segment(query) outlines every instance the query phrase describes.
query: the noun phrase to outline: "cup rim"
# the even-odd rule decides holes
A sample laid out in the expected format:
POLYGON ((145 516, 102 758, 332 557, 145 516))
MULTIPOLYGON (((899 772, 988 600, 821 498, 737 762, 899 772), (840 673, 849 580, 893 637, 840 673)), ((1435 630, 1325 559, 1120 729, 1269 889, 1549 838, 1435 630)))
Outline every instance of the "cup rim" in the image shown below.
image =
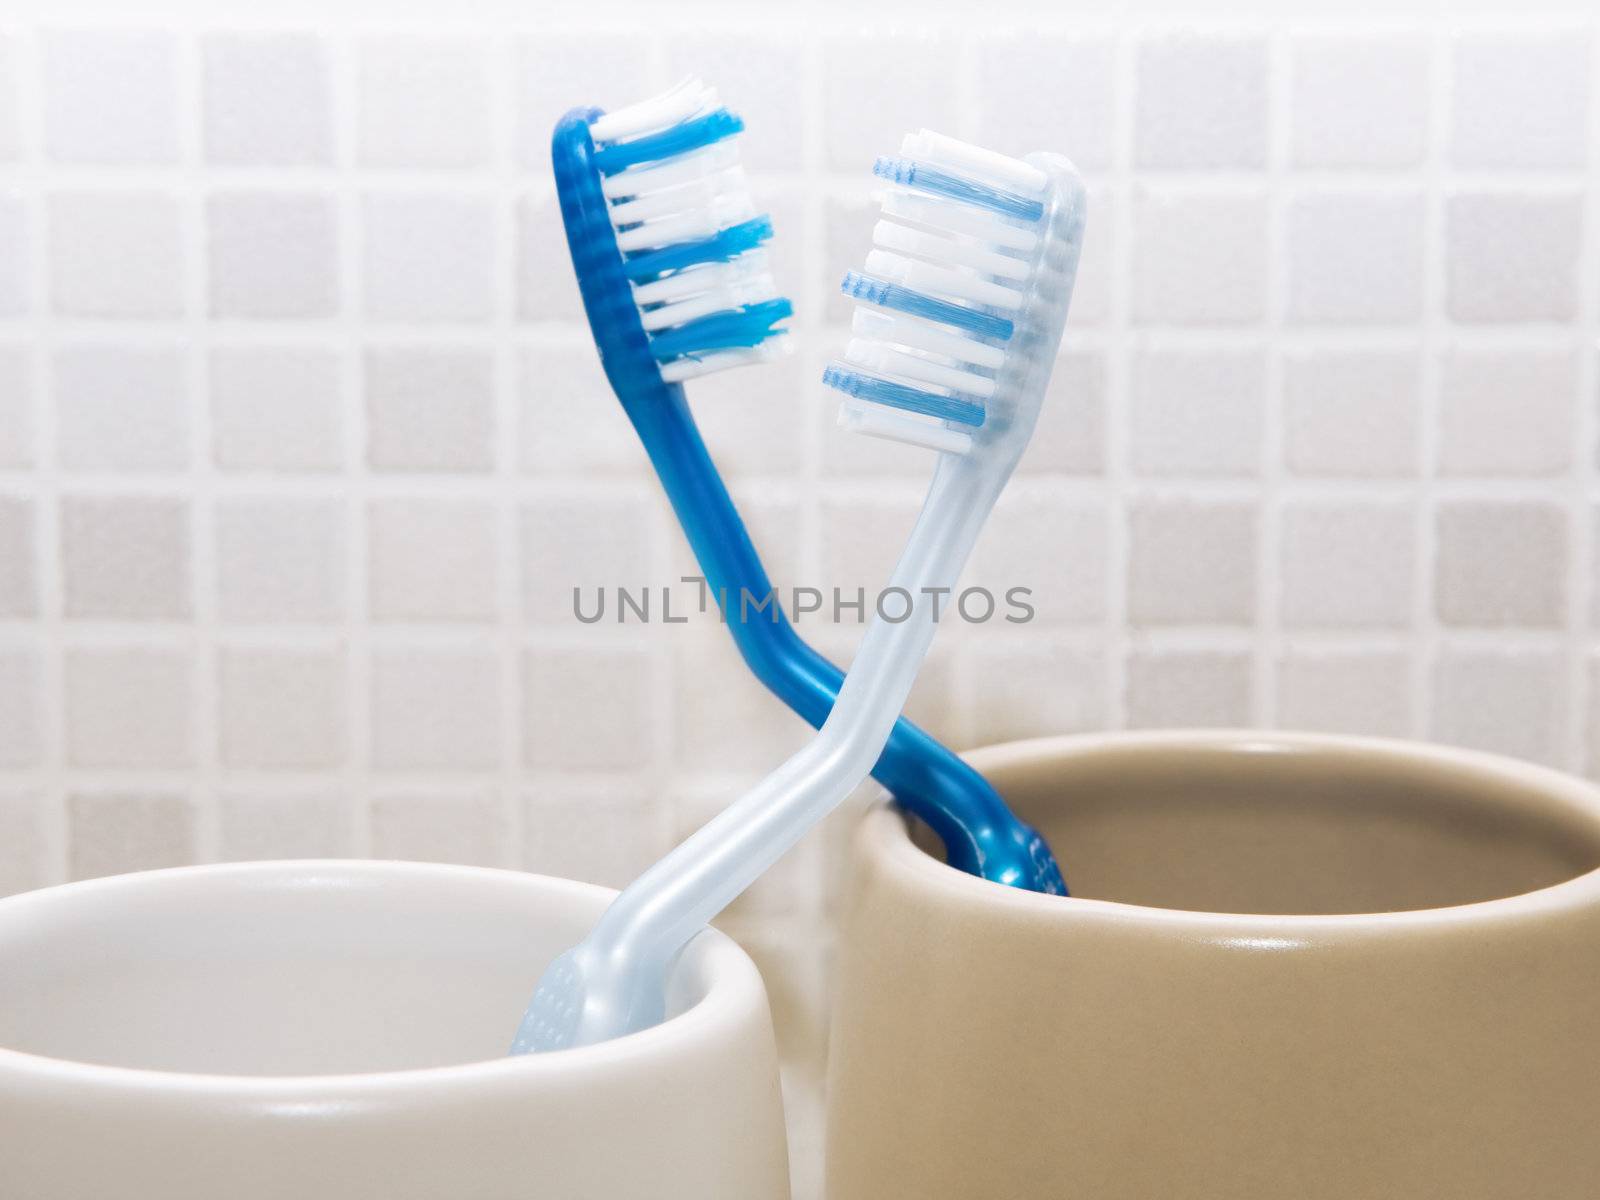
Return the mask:
MULTIPOLYGON (((881 792, 857 830, 856 855, 875 860, 910 887, 940 895, 962 905, 1010 911, 1031 920, 1062 922, 1092 917, 1159 930, 1205 935, 1247 949, 1293 948, 1299 941, 1385 936, 1411 929, 1540 917, 1600 901, 1600 867, 1528 892, 1450 906, 1383 912, 1320 914, 1215 912, 1166 908, 1076 896, 1063 898, 1007 886, 958 870, 914 844, 906 817, 887 792, 881 792)), ((1397 738, 1237 728, 1119 731, 1048 736, 995 744, 971 750, 962 756, 985 775, 1008 766, 1071 754, 1145 746, 1202 752, 1281 753, 1298 751, 1341 752, 1462 770, 1535 790, 1600 828, 1600 787, 1575 775, 1504 755, 1397 738)))
MULTIPOLYGON (((657 1025, 606 1042, 545 1053, 386 1071, 289 1075, 255 1075, 156 1070, 51 1057, 0 1045, 0 1077, 29 1079, 44 1086, 86 1087, 136 1093, 147 1099, 203 1098, 213 1103, 275 1104, 296 1112, 317 1104, 396 1103, 423 1097, 436 1104, 441 1098, 487 1089, 508 1093, 590 1077, 596 1073, 681 1055, 716 1041, 745 1014, 765 1008, 764 985, 752 959, 730 937, 710 927, 699 932, 683 954, 707 979, 705 995, 685 1011, 657 1025)), ((615 888, 509 869, 399 860, 293 859, 192 865, 121 874, 55 885, 0 898, 0 921, 28 919, 29 910, 97 894, 133 891, 171 880, 235 884, 335 874, 343 878, 391 882, 403 880, 492 887, 533 898, 565 897, 604 902, 617 895, 615 888)), ((509 1013, 507 1041, 518 1013, 509 1013)))

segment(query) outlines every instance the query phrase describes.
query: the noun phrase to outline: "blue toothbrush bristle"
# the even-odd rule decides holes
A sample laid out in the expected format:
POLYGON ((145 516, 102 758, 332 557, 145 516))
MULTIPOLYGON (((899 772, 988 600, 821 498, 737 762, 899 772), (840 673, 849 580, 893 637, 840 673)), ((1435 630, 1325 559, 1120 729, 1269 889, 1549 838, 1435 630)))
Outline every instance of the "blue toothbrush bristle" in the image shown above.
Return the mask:
POLYGON ((903 158, 882 156, 874 162, 874 174, 890 182, 919 191, 976 207, 990 210, 1003 216, 1036 223, 1043 215, 1043 205, 1038 201, 930 166, 903 158))
POLYGON ((772 237, 773 231, 769 218, 760 216, 719 231, 708 238, 666 246, 659 249, 631 255, 625 259, 624 268, 631 281, 646 282, 669 272, 707 263, 732 260, 745 253, 755 250, 772 237))
POLYGON ((640 164, 654 162, 692 152, 738 134, 744 129, 742 120, 724 108, 638 140, 611 145, 597 150, 594 159, 596 167, 604 174, 610 175, 640 164))
POLYGON ((677 382, 727 367, 772 358, 788 348, 781 323, 793 314, 790 304, 778 294, 763 245, 773 234, 770 218, 757 212, 733 146, 743 121, 716 102, 715 93, 692 79, 662 97, 597 118, 589 126, 596 145, 592 160, 600 173, 618 246, 650 349, 666 382, 677 382))
POLYGON ((1045 212, 1046 177, 1033 165, 924 131, 907 137, 901 155, 877 158, 873 174, 891 184, 864 271, 846 273, 841 291, 860 302, 845 361, 827 366, 822 382, 846 395, 840 418, 852 428, 957 454, 969 451, 1006 386, 1006 349, 1017 333, 1016 314, 1023 309, 1045 212), (916 416, 874 417, 864 405, 879 405, 916 416))
POLYGON ((973 427, 982 426, 985 414, 982 406, 953 396, 941 395, 830 364, 824 370, 823 383, 851 397, 973 427))

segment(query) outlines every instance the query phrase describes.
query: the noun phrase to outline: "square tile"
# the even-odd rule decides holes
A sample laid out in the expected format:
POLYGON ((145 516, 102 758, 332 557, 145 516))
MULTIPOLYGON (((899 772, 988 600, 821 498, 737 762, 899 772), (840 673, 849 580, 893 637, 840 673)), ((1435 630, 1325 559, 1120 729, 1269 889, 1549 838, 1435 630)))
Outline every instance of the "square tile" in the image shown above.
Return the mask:
POLYGON ((955 91, 948 83, 958 72, 958 45, 954 39, 909 29, 871 33, 826 35, 823 40, 823 143, 827 148, 827 165, 837 170, 855 173, 863 185, 877 155, 897 155, 904 134, 924 127, 943 132, 958 131, 960 114, 955 91))
POLYGON ((1567 518, 1561 507, 1537 502, 1482 501, 1441 502, 1437 514, 1437 558, 1435 566, 1435 599, 1439 618, 1448 625, 1558 627, 1564 619, 1567 587, 1567 518))
POLYGON ((758 374, 745 370, 724 370, 694 381, 691 399, 696 423, 721 475, 727 480, 798 475, 803 469, 811 423, 809 393, 812 383, 809 359, 793 353, 788 358, 761 368, 758 374))
POLYGON ((1251 724, 1251 657, 1244 652, 1210 651, 1142 651, 1131 654, 1127 662, 1125 703, 1127 724, 1131 728, 1170 728, 1242 727, 1251 724))
POLYGON ((123 471, 137 474, 184 471, 191 457, 184 358, 178 347, 81 345, 58 349, 52 364, 59 465, 69 471, 123 471))
POLYGON ((1261 473, 1266 399, 1266 353, 1254 350, 1134 350, 1130 366, 1129 403, 1129 454, 1134 473, 1147 476, 1254 476, 1261 473))
MULTIPOLYGON (((914 526, 921 501, 910 489, 892 495, 831 498, 824 493, 821 515, 821 583, 825 588, 838 590, 848 599, 858 599, 858 593, 865 595, 866 613, 870 614, 875 599, 886 585, 914 526)), ((866 615, 851 624, 865 624, 866 615)))
POLYGON ((1023 633, 985 648, 973 657, 971 698, 974 740, 982 746, 1020 739, 1103 729, 1108 723, 1109 678, 1108 665, 1104 652, 1042 644, 1037 634, 1023 633))
POLYGON ((1400 737, 1410 733, 1410 669, 1405 653, 1291 649, 1277 662, 1277 726, 1286 729, 1345 734, 1400 737))
POLYGON ((330 348, 295 346, 238 346, 217 348, 210 353, 209 373, 213 456, 217 466, 226 472, 325 472, 338 470, 344 460, 344 421, 338 352, 330 348))
POLYGON ((1294 475, 1314 477, 1414 478, 1419 467, 1420 361, 1417 353, 1409 350, 1343 350, 1328 349, 1287 353, 1283 364, 1285 460, 1294 475))
POLYGON ((44 144, 47 157, 58 163, 126 166, 174 163, 179 155, 178 42, 172 34, 154 30, 83 29, 45 32, 40 39, 40 81, 44 144))
POLYGON ((590 648, 582 650, 534 650, 523 655, 523 760, 527 767, 624 771, 644 768, 653 761, 655 705, 652 700, 654 668, 649 655, 639 650, 590 648))
POLYGON ((1495 32, 1458 35, 1452 50, 1453 98, 1451 158, 1456 166, 1468 168, 1575 168, 1583 165, 1587 157, 1591 40, 1587 31, 1565 30, 1546 33, 1495 32))
POLYGON ((358 46, 357 126, 360 163, 368 167, 465 168, 486 165, 491 155, 491 97, 488 42, 481 38, 409 33, 363 37, 358 46))
POLYGON ((552 194, 541 192, 520 196, 515 211, 517 244, 515 250, 517 317, 523 321, 551 320, 578 323, 585 321, 582 304, 555 200, 552 194))
POLYGON ((1446 476, 1551 476, 1569 468, 1577 438, 1578 358, 1569 350, 1502 350, 1456 347, 1443 355, 1440 376, 1439 471, 1446 476))
MULTIPOLYGON (((673 628, 669 632, 674 657, 670 716, 675 762, 686 770, 761 772, 786 759, 812 737, 810 726, 782 703, 775 702, 740 657, 728 630, 710 616, 697 616, 687 604, 682 611, 694 621, 695 628, 673 628), (738 722, 728 720, 734 711, 742 715, 738 722)), ((674 593, 674 612, 678 612, 677 597, 674 593)))
POLYGON ((969 619, 993 608, 996 616, 980 623, 1003 627, 1008 618, 1023 618, 1019 604, 1025 601, 1032 610, 1025 623, 1029 626, 1095 623, 1105 618, 1110 572, 1110 518, 1104 504, 1068 501, 1052 491, 1029 488, 1013 483, 1000 498, 954 597, 974 587, 989 592, 989 598, 975 597, 967 608, 969 619))
POLYGON ((1414 323, 1421 315, 1423 287, 1423 202, 1420 194, 1372 195, 1327 192, 1302 195, 1291 203, 1288 217, 1290 269, 1287 316, 1294 322, 1343 324, 1414 323))
POLYGON ((176 498, 84 495, 62 497, 60 514, 62 579, 65 613, 67 617, 124 620, 183 620, 192 614, 191 527, 188 502, 176 498))
POLYGON ((1108 390, 1106 353, 1093 349, 1066 350, 1057 357, 1034 433, 1017 468, 1020 475, 1058 473, 1073 476, 1096 476, 1104 473, 1107 451, 1108 390))
POLYGON ((0 470, 28 468, 35 460, 35 389, 32 358, 25 346, 0 345, 0 470))
POLYGON ((1466 193, 1448 197, 1446 211, 1447 310, 1452 319, 1466 323, 1499 322, 1568 321, 1576 315, 1578 267, 1582 244, 1583 202, 1579 194, 1521 195, 1510 193, 1466 193))
POLYGON ((1302 35, 1292 39, 1290 110, 1292 160, 1296 166, 1314 168, 1405 168, 1420 165, 1425 152, 1430 112, 1428 42, 1422 35, 1376 35, 1302 35))
POLYGON ((32 358, 25 346, 0 345, 0 470, 25 469, 35 462, 35 389, 32 358))
POLYGON ((481 790, 458 794, 392 794, 375 796, 370 805, 372 853, 377 858, 499 867, 514 866, 508 816, 498 794, 481 790))
POLYGON ((38 765, 44 756, 44 698, 42 688, 42 657, 35 648, 0 648, 0 769, 25 769, 38 765))
POLYGON ((20 97, 17 82, 21 74, 22 48, 19 36, 0 36, 0 161, 11 161, 20 157, 22 152, 22 123, 19 111, 20 97))
POLYGON ((39 817, 39 805, 35 796, 26 792, 0 794, 0 897, 32 890, 52 882, 46 864, 48 851, 42 822, 39 817))
POLYGON ((224 767, 251 770, 330 770, 343 763, 346 745, 346 665, 343 647, 335 645, 324 648, 296 649, 222 648, 218 661, 220 755, 224 767))
POLYGON ((1082 171, 1110 168, 1114 157, 1113 132, 1116 126, 1116 44, 1111 37, 1071 37, 1032 31, 1025 34, 1009 32, 992 34, 977 41, 978 144, 1016 157, 1045 148, 1067 155, 1082 171))
MULTIPOLYGON (((516 378, 519 425, 520 463, 525 470, 542 475, 642 475, 648 469, 647 458, 626 416, 609 387, 593 344, 543 347, 521 351, 517 357, 516 378)), ((696 387, 696 408, 701 389, 696 387)))
POLYGON ((31 309, 30 290, 30 275, 36 238, 24 202, 20 196, 0 193, 0 319, 25 315, 31 309))
POLYGON ((1170 168, 1248 168, 1266 165, 1269 99, 1266 40, 1262 37, 1184 32, 1146 36, 1138 47, 1135 122, 1135 161, 1141 167, 1170 168))
POLYGON ((336 622, 346 613, 347 544, 344 503, 340 500, 265 496, 218 499, 214 516, 218 616, 225 622, 242 623, 336 622))
POLYGON ((1417 535, 1414 511, 1409 503, 1291 501, 1282 513, 1282 620, 1290 627, 1406 627, 1411 620, 1417 535))
MULTIPOLYGON (((612 28, 600 39, 587 30, 567 31, 542 27, 537 33, 516 38, 514 75, 517 161, 523 167, 545 173, 549 171, 551 134, 558 120, 576 105, 596 106, 609 111, 645 100, 655 93, 651 37, 629 29, 612 28)), ((720 69, 715 73, 699 59, 683 73, 692 71, 719 85, 726 79, 720 69)), ((735 104, 732 92, 722 92, 735 111, 743 112, 742 98, 735 104)), ((746 137, 745 143, 763 139, 746 137)))
POLYGON ((651 547, 654 524, 640 499, 627 497, 587 498, 552 496, 530 501, 521 512, 521 560, 523 616, 531 623, 576 629, 575 605, 580 597, 584 614, 593 614, 601 597, 609 604, 607 622, 613 621, 616 589, 625 588, 634 591, 663 582, 654 573, 651 547))
POLYGON ((494 361, 490 349, 399 346, 370 349, 366 355, 365 386, 369 465, 382 471, 485 472, 494 467, 495 426, 494 361))
POLYGON ((1132 622, 1143 625, 1200 624, 1250 624, 1255 619, 1257 514, 1253 506, 1226 502, 1206 503, 1181 500, 1148 500, 1135 503, 1129 513, 1128 607, 1132 622))
POLYGON ((327 164, 332 161, 333 123, 328 54, 322 39, 308 32, 259 33, 210 33, 201 39, 205 158, 211 165, 286 166, 327 164))
POLYGON ((67 764, 76 768, 180 769, 193 764, 193 659, 189 651, 111 647, 67 649, 62 657, 67 764))
POLYGON ((823 299, 823 317, 831 323, 848 324, 857 305, 841 292, 841 284, 849 271, 862 271, 866 257, 872 248, 872 232, 880 216, 880 206, 863 191, 825 199, 823 207, 823 251, 821 258, 822 275, 815 282, 823 299))
POLYGON ((452 621, 488 620, 495 614, 498 596, 497 517, 494 505, 487 501, 434 498, 395 498, 372 501, 368 514, 370 611, 375 620, 452 621))
POLYGON ((488 198, 438 193, 369 194, 363 203, 365 311, 370 318, 409 321, 460 321, 487 320, 493 312, 495 243, 492 207, 488 198))
POLYGON ((1253 193, 1235 195, 1141 190, 1133 204, 1132 316, 1140 324, 1235 325, 1259 321, 1265 313, 1267 285, 1267 207, 1264 195, 1253 193))
POLYGON ((527 797, 524 805, 526 844, 523 858, 526 868, 532 872, 622 888, 670 848, 662 807, 653 795, 628 793, 611 786, 592 786, 581 791, 570 786, 557 789, 543 788, 527 797))
POLYGON ((384 770, 487 770, 500 762, 501 674, 499 653, 492 648, 385 645, 373 651, 370 700, 372 766, 384 770))
POLYGON ((808 113, 802 79, 805 70, 803 41, 779 32, 719 31, 713 28, 667 38, 664 49, 666 68, 664 78, 681 79, 693 73, 714 84, 723 103, 743 118, 750 133, 739 141, 741 161, 752 171, 796 171, 809 165, 804 158, 808 113))
POLYGON ((0 494, 0 618, 24 618, 36 615, 38 607, 36 514, 34 501, 29 498, 0 494))
POLYGON ((184 253, 180 233, 180 209, 173 195, 140 191, 57 192, 47 199, 50 298, 55 314, 72 317, 152 319, 177 317, 183 312, 184 253), (116 263, 116 271, 106 270, 107 263, 116 263))
POLYGON ((1539 651, 1505 651, 1446 648, 1433 669, 1433 708, 1429 728, 1429 738, 1450 744, 1527 759, 1551 765, 1561 765, 1563 733, 1568 703, 1565 664, 1560 653, 1539 651))
POLYGON ((78 880, 192 864, 196 857, 195 810, 187 797, 162 791, 78 791, 66 797, 70 853, 68 868, 71 880, 78 880))
POLYGON ((332 196, 293 193, 241 192, 215 195, 207 201, 210 307, 212 317, 259 319, 316 319, 336 315, 339 305, 338 216, 332 196))
POLYGON ((335 792, 316 792, 308 794, 262 793, 229 791, 219 797, 221 853, 225 861, 252 861, 353 856, 353 842, 344 797, 335 792))

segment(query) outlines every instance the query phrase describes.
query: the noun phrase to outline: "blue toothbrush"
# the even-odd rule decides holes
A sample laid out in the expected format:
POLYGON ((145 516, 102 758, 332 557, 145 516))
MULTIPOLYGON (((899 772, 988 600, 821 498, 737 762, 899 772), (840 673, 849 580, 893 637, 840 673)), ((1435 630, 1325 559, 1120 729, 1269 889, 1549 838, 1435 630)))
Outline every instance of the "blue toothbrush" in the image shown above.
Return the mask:
MULTIPOLYGON (((768 217, 755 213, 732 140, 744 127, 698 80, 690 80, 662 96, 607 115, 598 109, 575 109, 559 122, 553 138, 554 172, 568 243, 591 330, 609 380, 653 464, 712 592, 720 597, 769 596, 770 580, 698 432, 681 385, 684 380, 730 367, 777 358, 786 348, 779 325, 793 310, 777 293, 762 245, 773 233, 768 217)), ((1065 896, 1063 877, 1043 837, 1018 819, 981 775, 915 724, 901 717, 871 774, 942 839, 951 866, 1008 886, 1065 896)), ((762 683, 816 729, 822 727, 839 693, 844 673, 808 645, 775 606, 758 621, 727 620, 742 657, 762 683)))

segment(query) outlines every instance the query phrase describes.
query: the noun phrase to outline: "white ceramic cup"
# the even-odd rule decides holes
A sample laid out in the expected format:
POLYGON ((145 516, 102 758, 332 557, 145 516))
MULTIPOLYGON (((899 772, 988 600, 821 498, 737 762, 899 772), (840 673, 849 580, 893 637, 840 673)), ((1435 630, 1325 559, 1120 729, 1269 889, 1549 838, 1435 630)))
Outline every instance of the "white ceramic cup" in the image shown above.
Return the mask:
POLYGON ((606 1044, 535 1057, 504 1057, 518 1019, 545 962, 584 933, 613 894, 596 886, 506 871, 398 862, 307 861, 180 868, 71 884, 0 900, 0 1194, 8 1200, 220 1200, 450 1200, 593 1197, 787 1198, 788 1168, 775 1046, 763 984, 751 960, 724 935, 708 931, 689 946, 673 975, 666 1023, 606 1044))

